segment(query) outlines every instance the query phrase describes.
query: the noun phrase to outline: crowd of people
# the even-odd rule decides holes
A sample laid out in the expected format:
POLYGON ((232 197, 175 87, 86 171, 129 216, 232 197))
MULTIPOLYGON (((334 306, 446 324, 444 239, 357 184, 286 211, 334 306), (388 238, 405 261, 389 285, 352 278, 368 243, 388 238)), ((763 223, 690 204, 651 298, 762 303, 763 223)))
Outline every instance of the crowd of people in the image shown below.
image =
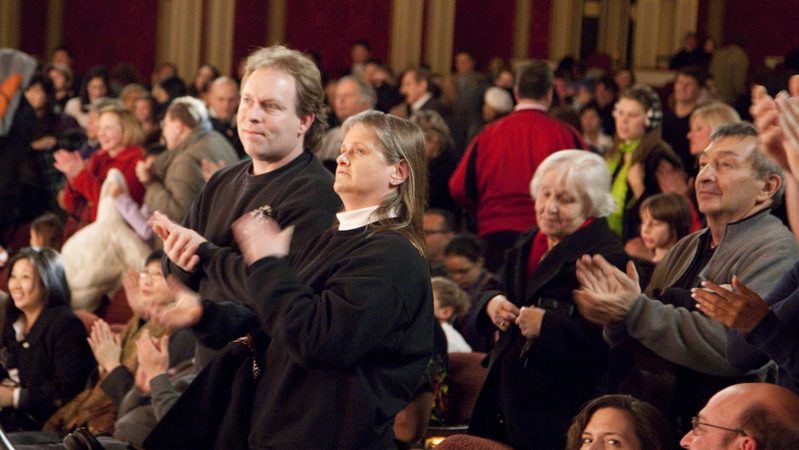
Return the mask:
POLYGON ((67 448, 96 439, 106 448, 413 448, 431 425, 465 425, 476 442, 530 449, 662 449, 683 448, 799 449, 799 242, 799 76, 727 92, 739 74, 717 69, 741 42, 720 49, 691 35, 671 62, 675 78, 667 87, 637 84, 632 69, 591 66, 567 57, 554 69, 544 60, 511 65, 494 59, 483 74, 469 51, 456 52, 450 75, 415 66, 396 76, 360 40, 353 45, 351 67, 337 79, 321 72, 313 58, 278 44, 252 52, 233 78, 206 64, 185 84, 171 63, 160 65, 146 83, 128 66, 73 72, 71 51, 59 47, 46 64, 15 50, 0 50, 0 77, 18 77, 19 83, 0 107, 0 307, 1 341, 0 425, 18 448, 67 448), (467 424, 450 422, 448 359, 459 353, 479 353, 487 371, 467 424))

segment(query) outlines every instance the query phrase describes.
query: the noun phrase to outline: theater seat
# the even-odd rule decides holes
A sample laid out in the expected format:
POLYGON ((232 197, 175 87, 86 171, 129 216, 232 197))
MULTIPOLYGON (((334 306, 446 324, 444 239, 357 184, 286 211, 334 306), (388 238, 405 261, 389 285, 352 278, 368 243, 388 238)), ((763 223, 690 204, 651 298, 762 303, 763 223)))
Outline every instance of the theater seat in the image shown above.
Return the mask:
POLYGON ((463 434, 456 434, 448 437, 434 447, 437 450, 511 450, 513 448, 502 443, 479 437, 463 434))
POLYGON ((468 353, 448 353, 448 365, 449 389, 447 397, 447 425, 430 425, 425 435, 426 437, 447 436, 459 433, 465 433, 468 428, 468 422, 487 373, 487 369, 481 364, 487 354, 479 352, 472 352, 468 353))

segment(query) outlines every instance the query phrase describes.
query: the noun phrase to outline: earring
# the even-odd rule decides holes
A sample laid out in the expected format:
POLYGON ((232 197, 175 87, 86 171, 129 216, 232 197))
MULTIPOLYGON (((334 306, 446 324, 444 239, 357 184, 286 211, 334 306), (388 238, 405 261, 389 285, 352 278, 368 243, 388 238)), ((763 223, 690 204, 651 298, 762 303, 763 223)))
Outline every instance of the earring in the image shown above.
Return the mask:
POLYGON ((390 184, 394 186, 402 184, 402 183, 404 180, 396 178, 391 178, 390 183, 390 184))

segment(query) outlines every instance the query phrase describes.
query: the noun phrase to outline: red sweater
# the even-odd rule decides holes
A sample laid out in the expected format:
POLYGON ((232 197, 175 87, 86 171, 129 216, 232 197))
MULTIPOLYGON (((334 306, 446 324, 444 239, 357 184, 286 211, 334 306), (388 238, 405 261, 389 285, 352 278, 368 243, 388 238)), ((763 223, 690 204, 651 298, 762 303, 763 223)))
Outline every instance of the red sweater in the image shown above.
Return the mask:
POLYGON ((129 194, 140 206, 143 200, 145 189, 136 176, 135 171, 136 164, 143 159, 143 152, 141 147, 131 145, 112 158, 104 148, 92 154, 88 164, 82 171, 68 182, 64 189, 64 202, 68 212, 73 212, 81 198, 88 202, 91 212, 91 219, 93 222, 96 218, 99 197, 102 184, 111 168, 116 168, 121 171, 127 183, 129 194))
POLYGON ((535 225, 535 215, 529 187, 533 174, 540 163, 551 154, 559 150, 587 148, 578 132, 570 126, 549 116, 543 111, 531 109, 522 109, 487 126, 471 143, 449 181, 449 187, 453 199, 468 210, 476 211, 479 235, 483 236, 500 231, 525 231, 535 225), (474 157, 473 171, 469 170, 469 161, 474 157), (469 189, 469 184, 477 190, 469 189))

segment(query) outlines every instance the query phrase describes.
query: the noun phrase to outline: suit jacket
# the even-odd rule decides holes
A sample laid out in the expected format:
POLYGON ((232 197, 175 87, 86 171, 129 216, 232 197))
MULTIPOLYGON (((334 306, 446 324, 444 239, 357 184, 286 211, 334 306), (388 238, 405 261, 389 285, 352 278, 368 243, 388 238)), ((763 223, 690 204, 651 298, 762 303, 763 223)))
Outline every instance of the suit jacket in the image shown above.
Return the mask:
POLYGON ((553 248, 540 262, 535 272, 528 278, 527 263, 532 243, 538 231, 536 227, 519 238, 516 245, 506 254, 502 286, 488 286, 481 297, 481 314, 477 326, 487 330, 494 329, 484 309, 489 299, 502 293, 518 306, 538 306, 546 309, 539 336, 528 342, 515 326, 502 334, 490 356, 489 373, 477 401, 470 426, 470 433, 504 441, 516 448, 563 448, 565 433, 571 420, 583 403, 604 392, 604 380, 608 348, 602 339, 601 328, 582 318, 572 302, 572 291, 580 286, 576 278, 575 261, 584 254, 601 254, 616 266, 622 267, 628 258, 620 242, 608 228, 606 219, 600 218, 580 229, 553 248), (504 424, 497 423, 496 418, 504 415, 504 424))

